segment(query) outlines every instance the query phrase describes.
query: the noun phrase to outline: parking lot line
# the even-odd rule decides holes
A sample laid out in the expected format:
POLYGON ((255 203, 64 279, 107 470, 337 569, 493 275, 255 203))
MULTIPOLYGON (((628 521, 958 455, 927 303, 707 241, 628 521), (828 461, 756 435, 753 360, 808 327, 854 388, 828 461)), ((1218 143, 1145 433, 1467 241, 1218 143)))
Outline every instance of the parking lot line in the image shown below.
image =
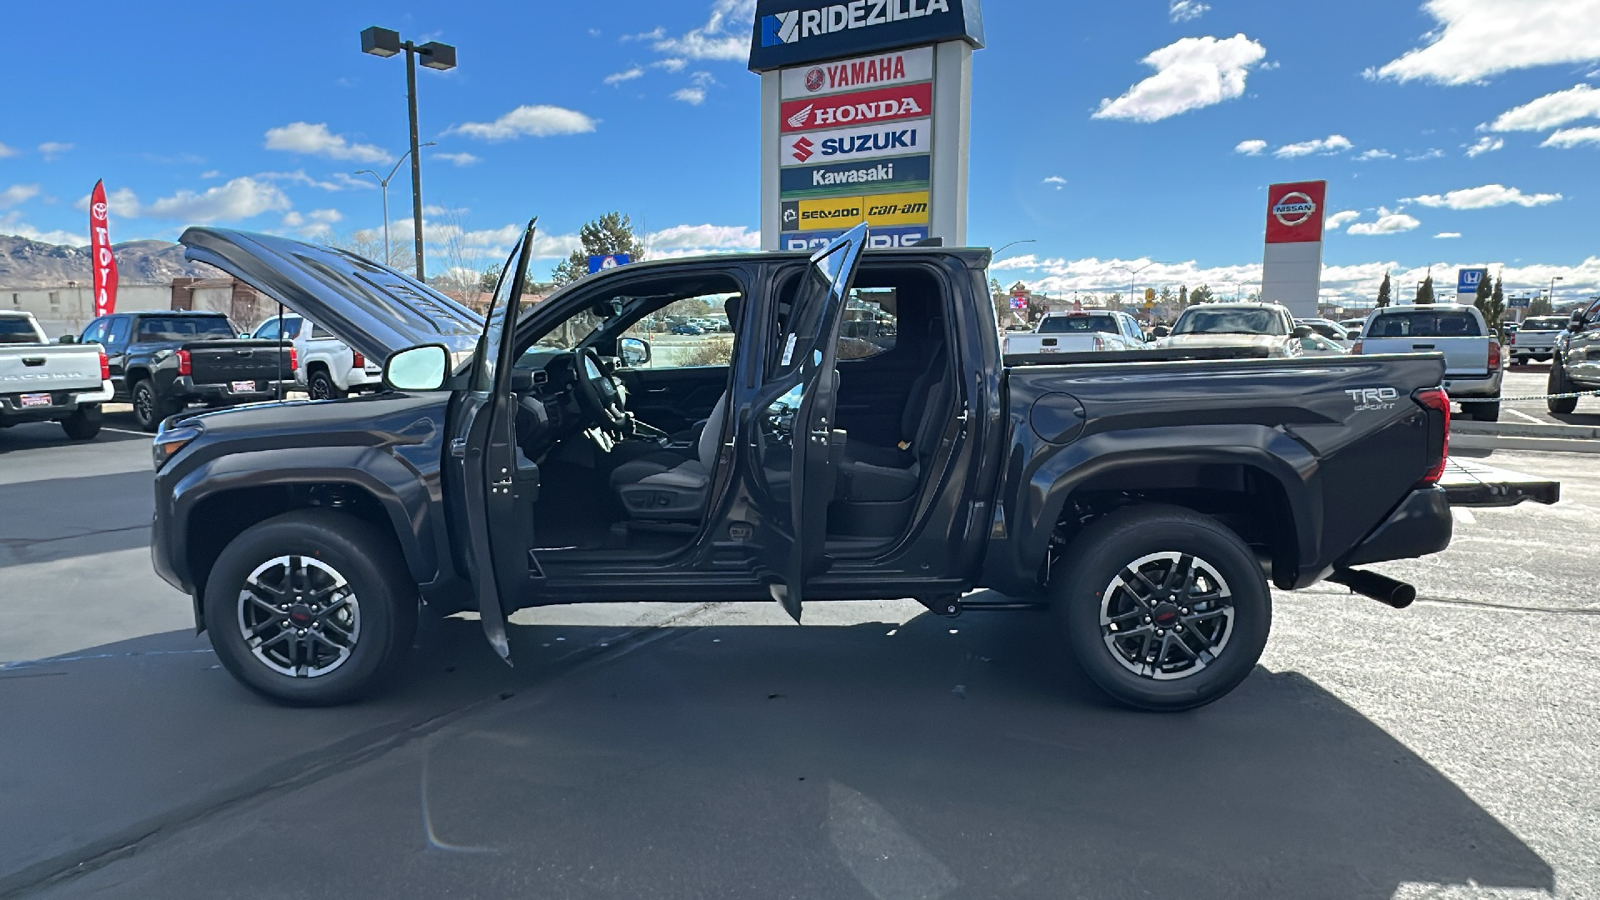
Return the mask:
POLYGON ((149 433, 144 431, 118 428, 107 426, 102 426, 102 430, 118 433, 143 436, 147 436, 149 433))
POLYGON ((1538 424, 1546 424, 1544 421, 1533 416, 1511 407, 1507 407, 1505 411, 1517 416, 1531 423, 1538 424))

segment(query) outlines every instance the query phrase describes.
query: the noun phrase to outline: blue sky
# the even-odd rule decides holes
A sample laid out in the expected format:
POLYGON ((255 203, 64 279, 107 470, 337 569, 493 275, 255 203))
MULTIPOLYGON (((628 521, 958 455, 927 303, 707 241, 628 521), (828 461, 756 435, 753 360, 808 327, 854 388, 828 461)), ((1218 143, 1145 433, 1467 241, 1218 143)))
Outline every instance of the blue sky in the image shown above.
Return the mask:
MULTIPOLYGON (((1331 211, 1343 213, 1325 245, 1325 295, 1369 296, 1389 268, 1398 284, 1465 265, 1504 267, 1509 288, 1532 288, 1560 275, 1559 296, 1600 292, 1596 173, 1600 171, 1600 0, 1353 0, 1314 4, 1251 0, 1135 0, 1100 4, 992 0, 984 7, 988 47, 975 54, 969 240, 993 246, 1031 238, 1004 253, 996 275, 1055 292, 1108 291, 1148 261, 1140 286, 1209 283, 1221 294, 1258 280, 1267 183, 1326 178, 1331 211)), ((357 168, 387 169, 406 147, 403 62, 360 54, 358 32, 372 23, 459 46, 457 71, 419 71, 424 150, 425 221, 436 238, 455 233, 474 267, 502 258, 520 220, 539 214, 547 266, 570 245, 579 224, 612 208, 630 212, 658 255, 755 246, 758 205, 758 80, 743 65, 754 0, 505 4, 287 3, 260 5, 11 4, 0 19, 14 44, 33 47, 27 81, 14 81, 0 125, 0 231, 64 243, 86 244, 82 198, 101 176, 112 193, 113 239, 173 238, 197 221, 312 236, 381 228, 379 191, 357 168)), ((409 230, 409 183, 403 168, 389 192, 397 236, 409 230)), ((447 262, 430 250, 433 271, 447 262)))

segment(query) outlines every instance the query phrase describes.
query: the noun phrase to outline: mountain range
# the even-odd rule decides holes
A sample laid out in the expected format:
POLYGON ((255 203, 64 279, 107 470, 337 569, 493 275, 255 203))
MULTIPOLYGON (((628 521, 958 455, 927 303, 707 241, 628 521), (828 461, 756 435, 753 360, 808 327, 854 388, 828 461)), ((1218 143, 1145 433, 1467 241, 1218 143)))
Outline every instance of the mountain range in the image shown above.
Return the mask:
MULTIPOLYGON (((25 289, 65 286, 69 281, 87 285, 91 280, 90 248, 44 243, 17 236, 0 235, 0 289, 25 289)), ((185 261, 181 245, 157 240, 137 240, 112 245, 119 272, 119 282, 123 284, 169 284, 174 277, 218 277, 221 273, 207 265, 185 261)))

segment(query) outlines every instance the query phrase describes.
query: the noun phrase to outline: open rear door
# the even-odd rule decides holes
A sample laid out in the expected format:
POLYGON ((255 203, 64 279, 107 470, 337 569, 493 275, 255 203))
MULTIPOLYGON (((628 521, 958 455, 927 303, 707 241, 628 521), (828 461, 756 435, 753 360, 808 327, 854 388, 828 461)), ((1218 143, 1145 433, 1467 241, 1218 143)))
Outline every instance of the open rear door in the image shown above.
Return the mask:
POLYGON ((526 509, 538 487, 538 469, 520 458, 515 435, 517 400, 510 381, 515 359, 515 333, 537 221, 531 222, 505 265, 485 321, 463 414, 471 418, 464 449, 464 478, 472 560, 471 575, 478 602, 482 626, 497 654, 510 663, 504 597, 523 604, 541 575, 531 555, 531 535, 516 510, 526 509))
POLYGON ((826 570, 829 563, 824 551, 827 506, 833 497, 838 453, 842 450, 844 433, 833 428, 837 387, 836 350, 843 310, 867 239, 867 226, 860 224, 816 253, 787 313, 781 316, 779 335, 755 415, 758 467, 767 500, 762 511, 761 545, 772 595, 796 621, 800 620, 805 581, 826 570))

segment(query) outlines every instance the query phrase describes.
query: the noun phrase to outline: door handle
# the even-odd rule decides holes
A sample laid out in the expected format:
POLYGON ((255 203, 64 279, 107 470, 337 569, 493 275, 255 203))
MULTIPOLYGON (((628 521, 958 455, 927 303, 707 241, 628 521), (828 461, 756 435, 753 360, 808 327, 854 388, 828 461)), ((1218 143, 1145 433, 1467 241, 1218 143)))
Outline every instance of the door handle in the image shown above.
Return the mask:
POLYGON ((449 450, 452 457, 457 459, 464 458, 467 446, 467 440, 463 438, 457 438, 451 440, 449 444, 449 450))
POLYGON ((663 387, 659 387, 657 388, 647 388, 645 392, 652 394, 657 394, 669 392, 669 388, 663 387))

